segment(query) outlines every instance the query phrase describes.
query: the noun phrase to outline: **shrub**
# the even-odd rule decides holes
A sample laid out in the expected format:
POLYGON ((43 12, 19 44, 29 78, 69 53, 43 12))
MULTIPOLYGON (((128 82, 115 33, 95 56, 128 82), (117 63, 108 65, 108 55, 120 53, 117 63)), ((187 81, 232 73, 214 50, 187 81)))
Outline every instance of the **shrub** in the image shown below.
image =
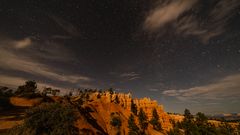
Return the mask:
POLYGON ((69 106, 65 106, 58 104, 60 103, 45 103, 33 108, 26 111, 26 118, 22 126, 19 126, 12 129, 9 134, 17 134, 40 135, 44 134, 53 135, 73 135, 78 134, 78 131, 76 127, 74 127, 74 122, 76 118, 74 114, 74 111, 72 107, 68 105, 69 106))
POLYGON ((148 125, 148 119, 146 114, 145 113, 141 107, 138 115, 139 124, 142 130, 142 132, 141 130, 142 134, 144 134, 146 129, 147 129, 148 125))
POLYGON ((115 104, 119 104, 120 103, 118 95, 117 94, 114 100, 114 102, 115 104))
POLYGON ((178 127, 174 127, 173 129, 169 129, 171 130, 166 133, 169 135, 182 135, 178 127))
POLYGON ((129 117, 128 122, 128 126, 129 130, 128 135, 139 135, 139 129, 135 122, 134 116, 132 113, 129 117))
POLYGON ((226 122, 225 122, 221 123, 221 124, 218 128, 218 129, 221 134, 228 135, 233 135, 234 133, 234 129, 231 125, 226 122))
POLYGON ((109 88, 107 91, 112 95, 114 92, 113 88, 109 88))
POLYGON ((34 81, 26 81, 24 85, 18 87, 18 88, 15 92, 14 94, 18 96, 29 98, 34 98, 42 96, 38 93, 37 95, 36 91, 37 93, 37 83, 34 81))
POLYGON ((138 112, 137 106, 133 101, 132 99, 131 102, 131 112, 136 115, 137 115, 137 110, 138 112))
POLYGON ((111 125, 118 128, 121 127, 122 123, 120 118, 118 117, 113 117, 111 121, 110 122, 111 125))
POLYGON ((162 126, 160 122, 159 121, 159 116, 155 107, 152 112, 152 117, 150 121, 150 124, 152 124, 154 129, 158 131, 162 130, 162 126))
POLYGON ((13 96, 13 90, 12 90, 7 87, 0 87, 0 97, 4 96, 2 97, 8 97, 13 96))

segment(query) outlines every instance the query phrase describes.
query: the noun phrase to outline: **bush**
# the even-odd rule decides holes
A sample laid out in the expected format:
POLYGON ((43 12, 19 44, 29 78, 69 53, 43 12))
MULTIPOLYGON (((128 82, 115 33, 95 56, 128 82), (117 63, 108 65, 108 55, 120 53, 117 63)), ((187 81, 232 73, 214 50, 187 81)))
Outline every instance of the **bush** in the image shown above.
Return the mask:
POLYGON ((70 106, 63 106, 57 103, 45 103, 33 108, 26 111, 26 118, 22 126, 19 126, 12 129, 9 134, 15 134, 40 135, 44 134, 53 135, 73 135, 78 134, 78 129, 74 126, 74 122, 76 118, 74 114, 74 109, 70 106))
POLYGON ((173 129, 169 129, 171 130, 166 133, 169 135, 182 135, 179 129, 180 128, 174 127, 173 129))
POLYGON ((221 134, 228 135, 233 135, 234 133, 234 129, 231 125, 226 122, 225 122, 221 123, 221 124, 218 128, 218 129, 221 134))
POLYGON ((24 85, 18 87, 18 88, 15 92, 14 94, 18 96, 29 98, 33 98, 40 97, 42 96, 38 93, 36 93, 37 91, 37 83, 34 81, 26 81, 24 85))
POLYGON ((162 130, 162 126, 160 122, 159 121, 159 116, 155 107, 152 112, 152 117, 150 121, 150 124, 152 124, 154 129, 158 131, 162 130))
POLYGON ((115 104, 119 104, 120 103, 118 95, 117 94, 114 100, 114 102, 115 104))
POLYGON ((142 132, 141 130, 142 134, 144 134, 146 129, 147 129, 148 125, 148 119, 146 114, 145 113, 141 107, 138 115, 139 124, 142 130, 142 132))
POLYGON ((128 122, 128 126, 129 130, 128 135, 139 135, 139 129, 135 122, 134 114, 133 116, 132 113, 129 117, 128 122))
POLYGON ((1 87, 0 90, 0 97, 9 97, 13 96, 13 90, 12 90, 7 87, 1 87))
POLYGON ((137 115, 137 110, 138 112, 137 106, 133 101, 132 99, 131 102, 131 112, 136 115, 137 115))
POLYGON ((182 122, 178 122, 176 123, 173 121, 172 120, 173 128, 168 132, 166 133, 169 135, 177 135, 181 134, 190 135, 234 135, 237 131, 237 126, 235 130, 231 125, 226 122, 222 122, 219 126, 215 127, 214 124, 209 123, 207 118, 204 113, 198 112, 196 115, 195 119, 188 109, 185 109, 184 116, 184 118, 182 122))
POLYGON ((121 127, 122 123, 120 118, 118 117, 113 117, 111 121, 110 122, 111 125, 118 128, 121 127))

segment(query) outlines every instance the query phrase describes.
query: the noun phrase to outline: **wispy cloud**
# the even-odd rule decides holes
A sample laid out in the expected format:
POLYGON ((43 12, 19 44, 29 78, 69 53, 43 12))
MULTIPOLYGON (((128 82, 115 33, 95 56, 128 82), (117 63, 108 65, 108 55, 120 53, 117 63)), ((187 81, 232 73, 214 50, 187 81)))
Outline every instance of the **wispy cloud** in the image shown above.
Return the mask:
POLYGON ((119 77, 124 78, 128 80, 135 80, 141 78, 139 74, 134 72, 130 72, 128 73, 123 73, 119 75, 121 76, 119 77))
POLYGON ((148 15, 145 21, 145 28, 152 31, 158 30, 157 29, 162 27, 168 23, 175 20, 183 13, 191 8, 197 1, 198 0, 183 0, 171 1, 169 0, 162 3, 158 6, 154 10, 150 12, 149 17, 148 15))
MULTIPOLYGON (((20 77, 12 76, 4 75, 0 75, 0 86, 7 86, 11 88, 16 88, 21 85, 25 84, 26 81, 28 81, 28 79, 20 77)), ((50 84, 45 83, 37 82, 38 89, 41 90, 45 87, 50 87, 56 89, 65 90, 67 89, 59 86, 57 86, 50 84)))
POLYGON ((65 72, 57 72, 56 69, 51 66, 45 64, 38 61, 32 57, 35 53, 39 53, 35 50, 30 50, 33 52, 25 53, 20 53, 20 51, 16 51, 14 48, 15 43, 8 39, 9 40, 3 41, 5 42, 0 42, 0 64, 1 62, 0 68, 7 70, 11 70, 24 72, 33 75, 37 76, 41 76, 52 80, 65 82, 74 83, 87 82, 91 82, 93 79, 89 77, 77 74, 73 75, 65 72), (13 46, 12 48, 10 47, 13 46))
POLYGON ((119 76, 122 77, 135 77, 140 75, 134 72, 130 72, 128 73, 123 73, 119 76))
POLYGON ((0 75, 0 85, 2 86, 6 86, 16 88, 16 87, 21 85, 25 83, 24 82, 26 81, 26 79, 19 77, 13 77, 5 75, 0 75))
POLYGON ((30 58, 29 58, 18 56, 8 51, 4 50, 0 50, 0 64, 1 62, 0 68, 8 69, 25 72, 28 73, 35 75, 41 76, 54 80, 64 81, 67 82, 76 83, 79 81, 90 81, 92 80, 88 77, 79 75, 66 75, 62 74, 62 75, 53 70, 54 69, 46 65, 35 61, 30 58))
POLYGON ((221 79, 213 83, 207 85, 194 87, 188 89, 172 90, 164 90, 162 94, 166 96, 169 96, 178 98, 180 100, 184 101, 203 100, 216 100, 214 101, 223 100, 227 97, 230 99, 239 99, 240 97, 240 90, 239 92, 240 86, 240 74, 235 74, 237 75, 231 75, 221 79))
POLYGON ((71 23, 59 17, 52 15, 50 15, 50 19, 51 18, 65 31, 69 34, 74 37, 78 37, 81 36, 81 35, 77 27, 76 27, 71 23))
POLYGON ((166 0, 163 2, 158 1, 157 8, 153 9, 146 18, 144 24, 144 29, 152 33, 153 32, 155 33, 160 31, 162 32, 166 25, 171 26, 172 30, 177 34, 184 36, 195 36, 205 43, 209 41, 208 40, 221 34, 226 30, 226 27, 230 20, 234 16, 237 9, 240 5, 240 0, 220 0, 217 2, 209 2, 211 8, 203 9, 207 6, 202 6, 203 2, 199 0, 180 0, 176 1, 170 0, 166 0), (196 13, 200 10, 204 10, 207 14, 201 15, 196 13))
POLYGON ((30 38, 25 38, 25 39, 17 41, 14 41, 14 47, 18 49, 26 48, 26 47, 30 46, 32 42, 30 38))

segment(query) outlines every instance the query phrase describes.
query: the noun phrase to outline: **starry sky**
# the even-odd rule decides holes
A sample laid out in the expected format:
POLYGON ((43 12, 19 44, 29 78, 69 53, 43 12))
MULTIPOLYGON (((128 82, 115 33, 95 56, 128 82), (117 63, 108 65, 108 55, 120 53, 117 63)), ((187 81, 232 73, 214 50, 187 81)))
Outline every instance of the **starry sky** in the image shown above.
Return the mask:
POLYGON ((0 5, 0 86, 16 87, 28 80, 36 80, 40 89, 47 86, 60 89, 95 88, 101 89, 113 87, 118 92, 131 92, 133 96, 139 98, 147 96, 163 104, 166 111, 182 113, 186 107, 194 113, 199 111, 211 114, 240 112, 240 0, 117 0, 50 0, 46 1, 38 0, 25 0, 17 1, 1 0, 0 5))

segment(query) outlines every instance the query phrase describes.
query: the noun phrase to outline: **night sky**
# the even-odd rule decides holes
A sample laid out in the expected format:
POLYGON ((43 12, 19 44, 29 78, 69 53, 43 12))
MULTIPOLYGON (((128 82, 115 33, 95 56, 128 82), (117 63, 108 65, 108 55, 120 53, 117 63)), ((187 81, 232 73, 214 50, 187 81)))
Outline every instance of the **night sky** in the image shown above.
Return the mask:
POLYGON ((166 111, 182 113, 185 108, 189 108, 194 113, 199 111, 211 114, 240 112, 240 0, 234 0, 68 0, 64 1, 58 0, 23 0, 19 1, 1 0, 0 5, 0 86, 16 87, 26 80, 36 80, 40 89, 45 86, 49 86, 60 89, 95 88, 101 89, 113 87, 118 92, 131 92, 134 97, 149 97, 164 105, 166 111))

